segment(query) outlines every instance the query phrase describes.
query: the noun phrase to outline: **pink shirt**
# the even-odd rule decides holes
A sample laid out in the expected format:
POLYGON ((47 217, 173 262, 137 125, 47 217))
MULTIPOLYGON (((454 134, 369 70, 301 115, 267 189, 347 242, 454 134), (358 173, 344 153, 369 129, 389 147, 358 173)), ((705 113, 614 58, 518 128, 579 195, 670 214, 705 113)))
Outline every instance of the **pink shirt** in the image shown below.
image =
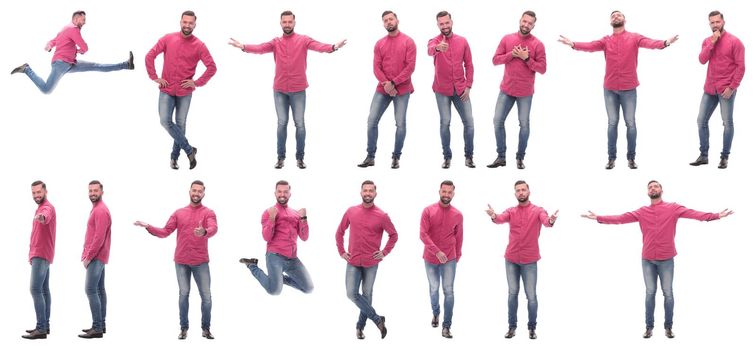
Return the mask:
POLYGON ((738 88, 745 72, 745 48, 741 41, 733 35, 724 31, 716 43, 712 44, 709 38, 704 39, 699 59, 701 64, 705 64, 709 61, 704 89, 706 93, 711 95, 720 94, 728 87, 735 91, 738 88))
POLYGON ((435 74, 432 88, 434 92, 447 96, 460 95, 468 88, 472 88, 474 69, 471 52, 468 41, 463 37, 452 33, 451 37, 445 39, 449 46, 446 52, 436 51, 436 47, 445 37, 441 34, 429 40, 428 45, 428 55, 433 56, 435 69, 435 74))
POLYGON ((416 57, 416 46, 413 40, 408 36, 401 32, 395 36, 387 35, 376 42, 374 49, 374 60, 373 64, 374 74, 379 82, 376 91, 385 95, 386 94, 381 82, 388 81, 393 81, 398 92, 398 96, 414 92, 411 76, 415 69, 416 57))
POLYGON ((606 36, 601 39, 591 42, 584 43, 580 42, 574 42, 574 50, 591 52, 598 51, 604 51, 606 63, 606 67, 604 84, 604 88, 610 90, 630 90, 636 88, 639 84, 637 75, 638 53, 638 48, 661 49, 665 48, 665 41, 650 39, 639 34, 626 31, 606 36))
POLYGON ((550 227, 554 226, 549 221, 549 216, 544 209, 529 202, 527 205, 520 205, 509 208, 495 217, 492 221, 497 224, 509 223, 509 242, 505 254, 505 259, 513 263, 522 264, 527 264, 536 262, 541 259, 538 240, 540 235, 541 226, 550 227))
POLYGON ((101 199, 93 205, 87 225, 84 246, 81 261, 88 260, 92 261, 96 259, 106 264, 108 263, 111 238, 111 216, 108 208, 101 199))
POLYGON ((307 61, 307 54, 308 50, 329 53, 333 52, 334 45, 321 43, 309 37, 309 36, 292 33, 272 40, 266 43, 255 45, 248 44, 244 45, 243 51, 250 53, 261 54, 273 52, 275 64, 275 75, 273 89, 282 92, 297 92, 305 90, 308 86, 306 75, 307 61))
POLYGON ((662 202, 643 207, 635 211, 615 216, 597 216, 597 222, 608 224, 619 224, 639 222, 643 238, 643 245, 642 258, 649 260, 667 260, 677 255, 674 239, 676 234, 676 225, 679 218, 695 219, 701 221, 719 220, 719 214, 701 212, 686 208, 676 203, 662 202))
POLYGON ((160 77, 168 82, 168 86, 159 90, 172 96, 185 96, 191 94, 195 88, 181 88, 181 81, 194 78, 198 61, 202 61, 206 69, 200 78, 195 80, 196 87, 200 87, 205 85, 217 71, 215 63, 209 51, 203 42, 193 35, 185 38, 181 32, 167 34, 159 39, 157 43, 147 54, 145 58, 145 65, 150 79, 154 80, 158 78, 155 67, 155 58, 163 52, 163 69, 160 77))
POLYGON ((425 208, 422 213, 420 227, 420 238, 425 246, 423 254, 423 259, 432 264, 441 264, 436 255, 437 252, 441 251, 446 255, 448 260, 456 259, 458 262, 462 255, 463 231, 463 216, 457 209, 450 205, 445 207, 439 203, 435 203, 425 208))
POLYGON ((274 223, 269 220, 269 215, 267 209, 263 212, 261 221, 263 238, 267 243, 267 252, 276 253, 285 257, 292 259, 297 257, 297 236, 304 242, 309 238, 309 228, 306 220, 301 220, 297 211, 277 203, 275 205, 277 212, 274 223))
POLYGON ((81 35, 81 29, 72 23, 68 23, 55 37, 47 43, 47 49, 49 50, 55 47, 55 52, 52 59, 52 62, 59 60, 67 63, 74 64, 76 63, 76 57, 77 53, 83 54, 88 51, 88 47, 81 35))
POLYGON ((45 222, 41 223, 35 219, 33 221, 31 236, 30 240, 29 261, 35 257, 44 259, 52 264, 55 251, 56 227, 56 214, 54 206, 46 199, 36 209, 34 217, 41 215, 45 216, 45 222))
POLYGON ((502 38, 492 60, 494 65, 505 65, 504 75, 500 86, 500 90, 509 96, 520 97, 530 96, 534 94, 535 73, 545 74, 547 66, 545 48, 543 44, 534 36, 530 34, 524 36, 518 32, 506 35, 502 38), (512 52, 515 46, 520 46, 528 49, 529 53, 529 57, 526 61, 513 56, 512 52))
POLYGON ((385 246, 381 251, 385 257, 389 254, 398 240, 398 234, 388 215, 375 205, 367 209, 361 204, 349 208, 345 213, 335 235, 337 248, 340 256, 345 253, 344 244, 344 237, 346 229, 350 227, 349 242, 349 251, 351 257, 348 263, 354 266, 371 267, 381 262, 373 258, 373 254, 380 250, 380 246, 384 231, 388 233, 389 238, 385 246))
POLYGON ((167 237, 177 229, 177 242, 174 257, 174 261, 179 264, 190 265, 194 266, 209 262, 208 245, 208 239, 214 236, 217 232, 217 220, 214 211, 202 205, 195 206, 191 205, 178 209, 169 218, 164 228, 160 228, 152 226, 147 226, 147 231, 153 235, 162 238, 167 237), (206 231, 206 235, 199 237, 194 234, 194 229, 201 225, 206 231))

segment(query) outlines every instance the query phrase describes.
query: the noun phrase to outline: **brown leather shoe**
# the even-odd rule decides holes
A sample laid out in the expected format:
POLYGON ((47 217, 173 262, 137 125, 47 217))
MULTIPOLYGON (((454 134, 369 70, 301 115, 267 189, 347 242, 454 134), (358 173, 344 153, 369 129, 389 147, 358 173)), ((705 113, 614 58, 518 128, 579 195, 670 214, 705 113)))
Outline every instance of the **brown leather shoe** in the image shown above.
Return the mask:
POLYGON ((27 339, 33 340, 40 339, 45 339, 47 338, 47 334, 46 332, 41 330, 36 329, 26 334, 22 335, 22 338, 27 339))
POLYGON ((183 340, 187 338, 187 330, 186 328, 182 328, 180 331, 180 335, 179 333, 178 338, 180 340, 183 340))
POLYGON ((437 328, 439 324, 439 317, 438 315, 434 315, 431 322, 431 326, 434 328, 437 328))
POLYGON ((99 332, 95 330, 91 329, 86 332, 82 334, 79 334, 78 337, 85 339, 103 338, 103 332, 99 332))
MULTIPOLYGON (((94 330, 94 328, 90 328, 88 329, 82 329, 81 331, 84 333, 86 333, 94 330)), ((103 329, 102 333, 106 333, 106 328, 103 328, 103 329)), ((49 332, 48 333, 49 335, 49 332)))
POLYGON ((465 166, 469 168, 476 168, 476 166, 474 162, 472 157, 467 157, 465 161, 465 166))
POLYGON ((529 332, 529 339, 537 339, 537 335, 536 334, 535 329, 530 329, 529 332))
POLYGON ((357 330, 356 328, 356 335, 357 339, 365 339, 365 336, 363 330, 358 328, 357 330))
POLYGON ((509 339, 514 337, 515 335, 515 333, 516 327, 510 327, 505 335, 505 338, 509 339))
POLYGON ((628 167, 631 169, 637 169, 638 166, 637 166, 636 162, 632 159, 630 160, 628 160, 628 167))
POLYGON ((614 168, 615 166, 615 161, 614 159, 610 159, 607 164, 606 163, 605 169, 610 170, 614 168))
POLYGON ((284 159, 278 159, 274 166, 275 169, 280 169, 284 167, 284 159))
POLYGON ((728 159, 726 158, 721 158, 720 162, 718 166, 719 169, 726 169, 728 166, 728 159))
POLYGON ((258 259, 254 258, 242 258, 238 260, 240 261, 239 262, 248 266, 253 265, 257 265, 258 263, 258 259))
POLYGON ((646 328, 646 330, 643 335, 643 338, 647 339, 652 337, 653 333, 653 329, 651 328, 646 328))
POLYGON ((675 337, 674 333, 673 333, 671 328, 665 328, 665 335, 666 337, 671 339, 675 337))
POLYGON ((399 160, 398 158, 394 158, 392 159, 391 168, 393 169, 397 169, 401 166, 399 164, 399 160))
POLYGON ((494 168, 506 166, 506 160, 505 158, 497 157, 492 163, 487 165, 488 168, 494 168))
POLYGON ((357 165, 359 167, 364 168, 368 167, 373 166, 375 165, 375 161, 374 158, 370 157, 367 157, 363 162, 357 165))
POLYGON ((442 169, 446 169, 450 168, 451 159, 445 159, 442 164, 441 167, 442 169))
POLYGON ((452 339, 453 337, 451 333, 449 328, 447 327, 443 327, 442 332, 442 337, 449 339, 452 339))
POLYGON ((701 155, 694 161, 690 163, 689 164, 689 165, 694 166, 696 166, 708 164, 708 157, 706 156, 701 155))
POLYGON ((381 337, 382 339, 386 337, 387 333, 387 329, 385 323, 385 318, 384 316, 380 316, 380 320, 377 326, 381 333, 381 337))
POLYGON ((213 335, 212 334, 209 329, 203 329, 202 333, 202 337, 207 338, 205 339, 211 340, 215 339, 213 335))

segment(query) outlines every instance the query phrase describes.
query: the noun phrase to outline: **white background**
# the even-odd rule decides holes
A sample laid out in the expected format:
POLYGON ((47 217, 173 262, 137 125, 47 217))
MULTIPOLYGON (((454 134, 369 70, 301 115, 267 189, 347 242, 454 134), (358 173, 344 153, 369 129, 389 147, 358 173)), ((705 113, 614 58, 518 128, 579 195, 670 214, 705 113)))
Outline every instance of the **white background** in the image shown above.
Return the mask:
POLYGON ((0 248, 0 260, 5 268, 0 306, 0 344, 4 347, 58 347, 71 342, 78 347, 178 346, 177 287, 173 263, 174 235, 162 241, 131 225, 137 219, 161 226, 174 210, 187 204, 190 181, 201 178, 208 185, 204 203, 217 212, 220 230, 210 242, 214 343, 200 338, 199 298, 193 284, 188 347, 271 346, 291 347, 490 346, 617 348, 689 348, 695 345, 742 349, 749 343, 750 315, 755 311, 751 248, 755 242, 749 227, 754 189, 748 174, 754 148, 752 88, 749 71, 738 92, 735 113, 736 131, 729 170, 716 170, 722 130, 718 109, 711 122, 711 165, 695 168, 686 165, 698 155, 696 119, 706 68, 696 60, 702 40, 710 34, 706 14, 715 8, 725 13, 726 27, 750 47, 753 38, 745 2, 593 1, 578 2, 526 1, 463 4, 457 1, 409 2, 288 1, 259 3, 184 1, 121 4, 97 1, 48 1, 4 4, 6 41, 0 63, 3 68, 0 140, 4 194, 0 211, 6 237, 0 248), (659 290, 656 336, 642 340, 644 289, 640 264, 641 240, 638 225, 605 226, 580 218, 580 213, 618 214, 647 204, 646 183, 653 178, 664 184, 665 198, 702 211, 736 210, 734 217, 708 223, 683 220, 678 225, 675 289, 675 340, 662 337, 662 298, 659 290), (190 172, 183 154, 178 172, 168 168, 171 139, 158 123, 156 86, 146 76, 142 57, 164 33, 179 31, 179 14, 187 8, 198 13, 196 35, 207 44, 219 68, 215 78, 194 93, 188 121, 188 139, 198 149, 198 167, 190 172), (617 8, 627 15, 627 29, 660 40, 679 33, 680 41, 665 50, 641 50, 639 60, 637 171, 625 167, 626 139, 621 125, 617 168, 606 172, 606 118, 602 93, 604 61, 601 53, 578 53, 556 42, 560 33, 576 41, 592 41, 610 33, 609 13, 617 8), (346 207, 359 203, 359 184, 366 178, 378 182, 377 205, 390 214, 401 236, 395 249, 381 264, 374 292, 374 307, 387 318, 388 338, 381 340, 375 327, 368 325, 364 342, 353 338, 358 309, 345 297, 344 265, 335 248, 333 234, 346 207), (290 126, 287 167, 274 171, 276 121, 271 90, 274 68, 272 56, 247 55, 225 44, 230 36, 247 43, 263 43, 280 34, 279 13, 287 8, 297 13, 296 31, 330 44, 347 37, 348 45, 334 54, 309 53, 306 170, 295 168, 293 122, 290 126), (503 67, 493 67, 490 60, 502 36, 516 31, 521 12, 532 8, 539 17, 533 33, 547 46, 548 71, 537 77, 525 171, 514 168, 518 120, 514 109, 507 121, 509 166, 492 170, 484 166, 496 157, 492 118, 503 67), (527 340, 525 298, 521 292, 518 337, 505 341, 507 292, 503 258, 509 226, 494 226, 483 212, 489 202, 498 212, 516 204, 511 185, 520 178, 530 182, 532 201, 551 212, 560 208, 558 225, 542 232, 538 290, 538 341, 527 340), (472 99, 476 128, 476 170, 463 167, 461 124, 454 111, 452 130, 453 168, 442 171, 437 109, 431 87, 434 66, 424 50, 428 39, 438 34, 434 15, 443 8, 453 14, 455 32, 469 38, 476 70, 472 99), (400 29, 416 41, 418 53, 401 170, 389 169, 394 130, 392 108, 383 116, 375 168, 355 168, 364 157, 368 108, 377 82, 372 73, 372 47, 385 34, 379 14, 387 8, 399 13, 400 29), (457 271, 453 341, 428 326, 431 318, 418 229, 421 210, 436 201, 439 182, 454 179, 458 191, 453 203, 466 217, 463 257, 457 271), (315 292, 307 296, 288 288, 278 297, 268 296, 237 259, 264 256, 259 217, 273 202, 274 183, 281 178, 292 182, 292 207, 308 207, 311 240, 299 243, 299 254, 314 279, 315 292), (87 182, 100 179, 113 217, 111 260, 107 267, 108 333, 103 340, 86 342, 75 335, 92 321, 83 288, 85 272, 79 261, 88 213, 87 182), (36 321, 29 292, 28 240, 34 208, 28 184, 37 179, 45 180, 58 216, 56 259, 51 268, 52 334, 47 341, 32 343, 18 337, 36 321), (22 75, 6 75, 14 67, 27 61, 42 77, 48 74, 51 55, 42 48, 79 8, 88 12, 83 34, 91 50, 80 59, 106 63, 123 61, 131 49, 137 58, 135 72, 66 74, 52 95, 44 96, 22 75))

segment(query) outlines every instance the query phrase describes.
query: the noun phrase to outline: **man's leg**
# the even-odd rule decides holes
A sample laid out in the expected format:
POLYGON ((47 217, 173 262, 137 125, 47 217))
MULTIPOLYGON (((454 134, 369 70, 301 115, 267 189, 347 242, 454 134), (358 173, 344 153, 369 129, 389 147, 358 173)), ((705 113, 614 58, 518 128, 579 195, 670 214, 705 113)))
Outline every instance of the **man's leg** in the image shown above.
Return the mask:
MULTIPOLYGON (((440 282, 441 276, 440 265, 430 263, 425 260, 425 268, 427 277, 429 284, 429 288, 430 302, 432 310, 432 314, 435 322, 440 314, 439 296, 439 292, 440 282)), ((433 327, 436 327, 435 323, 433 327)))
POLYGON ((274 91, 274 100, 277 117, 277 151, 278 159, 281 160, 285 159, 286 155, 286 151, 287 129, 289 117, 289 112, 291 105, 290 96, 284 92, 274 91))
POLYGON ((719 96, 703 93, 700 104, 697 120, 699 139, 700 146, 699 148, 701 157, 708 157, 709 145, 709 121, 719 101, 719 96))
POLYGON ((607 144, 608 148, 608 160, 616 160, 618 131, 619 113, 620 104, 618 92, 606 89, 604 89, 604 96, 605 104, 608 120, 608 125, 607 134, 608 140, 607 144))
POLYGON ((123 62, 114 64, 102 64, 78 60, 70 69, 69 73, 84 72, 92 71, 101 72, 108 72, 128 69, 128 61, 123 62))
POLYGON ((444 295, 444 315, 442 327, 446 328, 450 328, 452 324, 453 311, 454 307, 454 281, 456 273, 456 268, 457 260, 450 260, 439 266, 442 286, 444 295))
POLYGON ((200 295, 201 301, 201 325, 203 330, 209 330, 211 321, 212 300, 211 293, 211 277, 209 267, 209 263, 204 263, 196 266, 192 266, 192 273, 200 295))
POLYGON ((516 98, 518 111, 519 128, 519 133, 518 150, 516 156, 516 160, 524 160, 524 158, 530 134, 529 125, 531 105, 533 95, 529 96, 521 97, 516 98))
POLYGON ((443 156, 445 160, 451 159, 452 153, 450 146, 450 138, 451 108, 452 98, 439 93, 435 93, 436 100, 439 113, 440 125, 440 134, 443 156))
POLYGON ((103 306, 101 302, 100 291, 100 284, 104 271, 104 264, 100 261, 95 259, 91 261, 86 270, 85 287, 85 291, 89 302, 90 310, 92 317, 92 331, 96 333, 103 333, 103 317, 102 312, 103 306))
POLYGON ((37 323, 35 329, 46 334, 49 329, 50 301, 49 294, 49 262, 41 258, 35 257, 31 259, 31 269, 30 290, 33 300, 37 323))
POLYGON ((628 90, 619 92, 619 99, 623 114, 624 119, 626 126, 627 150, 627 160, 635 160, 636 150, 637 131, 635 117, 637 101, 637 92, 635 88, 631 90, 628 90))
POLYGON ((720 110, 723 122, 724 129, 723 134, 723 149, 721 155, 721 159, 728 159, 729 157, 731 147, 734 134, 734 124, 733 119, 734 103, 737 91, 734 91, 729 99, 725 99, 720 95, 718 94, 720 110))
POLYGON ((508 115, 516 102, 516 98, 508 95, 501 91, 498 96, 493 119, 496 142, 497 148, 496 152, 499 159, 506 159, 506 137, 505 122, 508 115))
POLYGON ((406 134, 406 116, 410 94, 408 93, 402 95, 398 95, 393 98, 394 109, 396 130, 395 135, 395 143, 394 150, 392 154, 392 159, 400 159, 406 134))
POLYGON ((47 81, 42 80, 29 66, 24 72, 38 88, 43 94, 50 94, 54 90, 62 76, 68 72, 72 67, 74 65, 59 60, 57 60, 51 63, 51 70, 49 75, 47 81))
POLYGON ((464 150, 466 158, 472 158, 474 150, 474 121, 472 111, 471 100, 462 101, 456 93, 452 98, 452 102, 461 119, 463 126, 463 137, 465 146, 464 150))
POLYGON ((159 98, 159 109, 160 123, 173 139, 173 147, 171 155, 171 160, 177 160, 180 154, 180 149, 188 150, 187 154, 191 154, 192 150, 185 136, 185 124, 191 99, 191 95, 180 97, 174 96, 161 92, 159 98), (173 118, 174 110, 176 113, 176 123, 173 122, 173 118))
POLYGON ((375 154, 377 149, 378 131, 378 124, 382 116, 385 112, 392 99, 390 96, 375 92, 371 104, 367 124, 367 158, 375 158, 375 154))
POLYGON ((268 252, 270 253, 266 253, 266 265, 268 273, 267 274, 255 264, 247 265, 253 275, 259 282, 266 292, 272 295, 280 295, 283 285, 283 274, 284 258, 277 254, 268 252))
POLYGON ((305 293, 310 293, 314 288, 310 275, 306 268, 298 258, 288 259, 285 264, 284 268, 283 283, 291 287, 299 290, 305 293))
POLYGON ((192 270, 189 265, 175 263, 176 273, 179 290, 179 305, 180 327, 184 331, 189 328, 188 314, 189 304, 190 282, 192 270))
POLYGON ((656 262, 657 264, 659 278, 664 298, 665 323, 664 324, 665 329, 672 329, 674 305, 673 288, 674 266, 674 258, 670 259, 656 262))
POLYGON ((521 275, 523 284, 528 302, 528 330, 535 330, 537 323, 537 317, 538 303, 536 290, 537 280, 537 262, 521 265, 521 275))
POLYGON ((519 294, 521 271, 520 265, 506 260, 505 264, 508 287, 508 320, 509 328, 513 329, 517 327, 518 293, 519 294))
POLYGON ((306 132, 305 123, 306 93, 305 89, 302 91, 293 93, 289 93, 292 115, 295 126, 296 152, 296 160, 303 160, 304 156, 306 132))
POLYGON ((372 291, 378 265, 370 267, 360 267, 347 264, 346 273, 346 281, 347 296, 360 310, 356 328, 362 330, 365 326, 368 318, 377 323, 379 322, 379 317, 374 309, 371 305, 372 299, 372 291), (362 283, 362 294, 359 293, 360 285, 362 283))
POLYGON ((655 297, 657 286, 657 279, 659 275, 658 269, 655 263, 650 260, 642 259, 643 275, 646 289, 645 304, 645 320, 647 329, 654 329, 654 324, 655 297))

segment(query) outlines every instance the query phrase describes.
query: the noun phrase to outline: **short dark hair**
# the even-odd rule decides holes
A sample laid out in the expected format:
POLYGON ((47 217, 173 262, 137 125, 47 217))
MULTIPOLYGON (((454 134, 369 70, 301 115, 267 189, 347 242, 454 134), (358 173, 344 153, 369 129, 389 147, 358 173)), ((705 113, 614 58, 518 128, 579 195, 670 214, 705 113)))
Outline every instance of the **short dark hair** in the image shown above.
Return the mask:
POLYGON ((373 185, 375 189, 377 189, 377 185, 375 185, 374 181, 370 180, 366 180, 362 182, 361 187, 361 188, 365 186, 366 185, 373 185))
POLYGON ((72 13, 72 19, 76 17, 77 16, 86 16, 86 15, 85 11, 81 10, 79 10, 72 13))
POLYGON ((203 191, 205 188, 205 187, 204 183, 200 180, 194 180, 190 186, 190 187, 194 185, 199 185, 203 187, 203 191))
POLYGON ((453 18, 452 17, 450 13, 444 10, 445 11, 440 11, 436 16, 437 20, 438 19, 445 16, 449 16, 449 19, 453 18))
POLYGON ((529 189, 529 185, 525 182, 527 181, 521 180, 517 180, 514 185, 515 188, 519 185, 525 184, 528 189, 529 189))
POLYGON ((102 189, 103 191, 103 186, 101 182, 97 180, 93 180, 89 182, 89 185, 99 185, 101 191, 102 189))
POLYGON ((285 185, 290 187, 289 188, 291 187, 289 183, 287 182, 289 181, 283 180, 279 180, 276 184, 275 186, 276 188, 281 185, 285 185))
POLYGON ((398 17, 395 12, 394 12, 390 10, 387 10, 383 12, 381 18, 385 17, 386 15, 393 14, 396 19, 398 19, 398 17))
POLYGON ((526 15, 534 18, 534 22, 538 21, 537 20, 537 18, 535 12, 531 10, 527 10, 522 13, 522 16, 524 16, 526 15))
POLYGON ((31 185, 31 187, 32 187, 36 186, 41 185, 43 189, 46 189, 46 185, 43 181, 39 180, 35 180, 31 185))
POLYGON ((182 17, 185 16, 189 16, 194 17, 194 18, 196 22, 197 17, 193 10, 187 10, 182 13, 182 17))
POLYGON ((618 10, 615 10, 611 12, 610 15, 611 17, 614 13, 618 13, 618 12, 622 14, 622 12, 618 10))
POLYGON ((660 182, 656 180, 650 180, 647 185, 648 186, 653 183, 657 183, 661 189, 662 187, 662 186, 660 182))
POLYGON ((453 189, 455 189, 455 185, 454 185, 453 181, 449 180, 445 180, 441 182, 440 187, 447 186, 452 186, 453 189))
POLYGON ((286 10, 281 13, 280 18, 284 17, 285 16, 292 16, 295 20, 295 16, 293 12, 289 10, 286 10))
POLYGON ((724 19, 724 18, 723 14, 720 11, 716 10, 715 10, 710 12, 708 17, 711 18, 711 17, 719 15, 722 20, 724 19))

